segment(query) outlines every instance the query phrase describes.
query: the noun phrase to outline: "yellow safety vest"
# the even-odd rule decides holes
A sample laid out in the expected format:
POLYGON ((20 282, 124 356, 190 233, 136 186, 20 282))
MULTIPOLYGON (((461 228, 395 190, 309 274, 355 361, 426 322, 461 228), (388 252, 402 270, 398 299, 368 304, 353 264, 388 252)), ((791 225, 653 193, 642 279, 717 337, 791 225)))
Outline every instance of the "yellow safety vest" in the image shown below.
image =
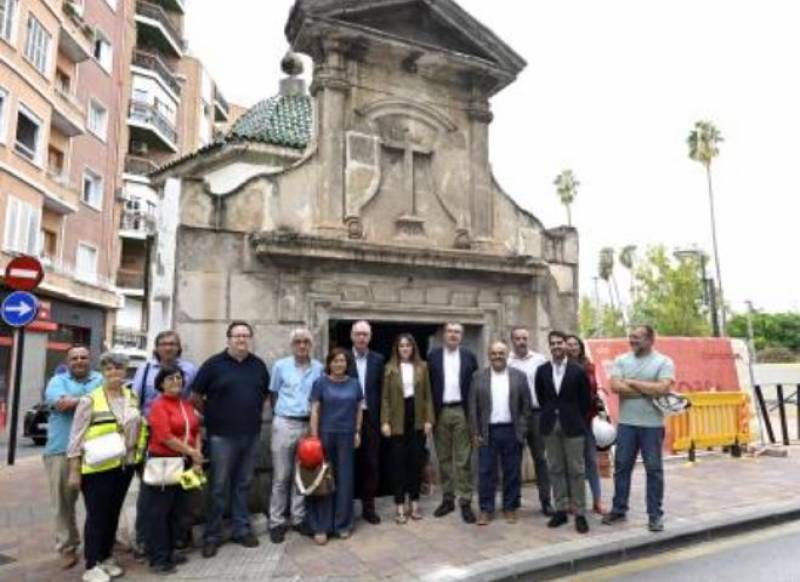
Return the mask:
MULTIPOLYGON (((102 387, 95 390, 88 395, 92 401, 92 413, 90 425, 84 437, 85 442, 111 433, 116 432, 120 429, 116 418, 110 409, 105 392, 102 387)), ((98 465, 91 466, 83 462, 81 470, 82 474, 89 474, 107 471, 120 467, 123 462, 123 458, 117 458, 98 465)), ((137 447, 135 455, 135 463, 139 463, 143 459, 147 436, 146 431, 140 429, 137 441, 137 447)), ((138 408, 138 404, 132 392, 126 388, 122 388, 123 393, 133 407, 138 408)))

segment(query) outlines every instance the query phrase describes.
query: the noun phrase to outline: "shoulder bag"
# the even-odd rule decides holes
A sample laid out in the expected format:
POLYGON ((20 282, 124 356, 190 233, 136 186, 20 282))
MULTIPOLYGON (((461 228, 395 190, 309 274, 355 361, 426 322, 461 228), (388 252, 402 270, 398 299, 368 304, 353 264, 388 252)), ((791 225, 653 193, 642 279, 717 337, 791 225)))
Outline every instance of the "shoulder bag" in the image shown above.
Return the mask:
MULTIPOLYGON (((184 456, 166 457, 150 457, 149 455, 144 467, 143 480, 145 484, 153 486, 169 486, 179 484, 184 470, 184 456)), ((179 400, 179 405, 184 419, 185 433, 183 441, 185 446, 188 444, 190 430, 188 417, 184 408, 184 403, 179 400)))
MULTIPOLYGON (((117 426, 117 430, 89 440, 85 440, 82 446, 83 458, 84 462, 91 467, 96 467, 116 459, 121 459, 125 457, 127 450, 124 439, 122 435, 122 424, 114 413, 104 388, 102 388, 108 410, 114 418, 117 426)), ((123 420, 128 402, 126 397, 123 413, 123 420)))

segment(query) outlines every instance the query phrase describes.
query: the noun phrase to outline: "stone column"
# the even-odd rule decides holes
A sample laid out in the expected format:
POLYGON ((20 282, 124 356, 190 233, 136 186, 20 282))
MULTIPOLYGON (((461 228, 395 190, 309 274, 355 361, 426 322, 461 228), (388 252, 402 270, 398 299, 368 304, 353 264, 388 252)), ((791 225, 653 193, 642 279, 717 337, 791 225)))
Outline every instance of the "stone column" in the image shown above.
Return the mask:
POLYGON ((346 63, 343 43, 333 40, 323 40, 323 51, 316 69, 310 93, 316 98, 318 121, 317 129, 318 133, 320 168, 318 179, 317 228, 322 234, 326 233, 338 235, 344 232, 345 152, 345 109, 350 87, 346 74, 346 63))
POLYGON ((472 236, 479 249, 482 246, 490 246, 494 233, 494 209, 488 151, 489 143, 489 125, 493 118, 488 101, 484 98, 474 99, 467 112, 470 125, 470 166, 471 170, 470 183, 470 204, 472 236))

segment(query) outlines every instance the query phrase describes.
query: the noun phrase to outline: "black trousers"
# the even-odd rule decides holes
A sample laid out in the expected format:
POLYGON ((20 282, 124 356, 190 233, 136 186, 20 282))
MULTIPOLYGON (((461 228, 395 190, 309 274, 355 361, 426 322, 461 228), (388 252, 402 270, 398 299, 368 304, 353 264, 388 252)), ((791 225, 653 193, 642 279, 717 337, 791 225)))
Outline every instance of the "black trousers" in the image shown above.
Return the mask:
POLYGON ((413 501, 419 500, 420 492, 422 463, 424 458, 425 436, 423 431, 415 430, 414 423, 414 397, 404 399, 404 435, 391 437, 392 473, 392 486, 395 503, 399 505, 404 503, 406 495, 413 501))
POLYGON ((360 491, 362 503, 362 513, 366 514, 375 513, 375 498, 378 492, 380 473, 380 449, 381 439, 379 423, 379 419, 373 417, 369 410, 364 410, 361 434, 361 446, 356 450, 357 477, 360 481, 360 491))
POLYGON ((146 497, 148 504, 145 516, 146 546, 149 559, 151 565, 164 565, 171 561, 176 537, 176 526, 181 507, 181 498, 183 491, 179 485, 161 487, 142 484, 146 491, 146 497))
POLYGON ((84 529, 84 553, 87 570, 111 557, 121 510, 134 472, 132 467, 123 467, 106 471, 81 475, 81 489, 86 510, 86 519, 84 529))

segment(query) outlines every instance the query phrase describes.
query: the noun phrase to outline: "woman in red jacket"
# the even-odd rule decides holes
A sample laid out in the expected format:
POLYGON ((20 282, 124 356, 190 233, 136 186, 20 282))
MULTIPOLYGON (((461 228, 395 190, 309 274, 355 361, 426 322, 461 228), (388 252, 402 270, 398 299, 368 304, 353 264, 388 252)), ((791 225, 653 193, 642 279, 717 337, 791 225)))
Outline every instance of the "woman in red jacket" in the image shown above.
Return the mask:
MULTIPOLYGON (((203 460, 198 437, 200 422, 192 404, 181 397, 184 382, 183 371, 179 367, 165 366, 159 370, 153 385, 161 393, 152 404, 148 417, 150 432, 148 457, 181 457, 186 465, 190 465, 198 472, 202 471, 203 460)), ((146 519, 148 533, 146 543, 151 569, 154 573, 163 574, 173 572, 177 564, 185 562, 185 557, 174 554, 174 536, 173 527, 183 491, 180 485, 143 485, 148 488, 148 505, 146 519)))
POLYGON ((601 487, 598 466, 596 444, 592 429, 592 420, 604 407, 598 393, 598 388, 594 364, 587 358, 584 343, 577 335, 567 335, 567 352, 570 359, 582 366, 587 376, 590 388, 590 408, 586 419, 587 425, 587 435, 584 440, 585 444, 584 454, 585 458, 585 472, 593 497, 593 512, 603 515, 603 509, 601 501, 601 487))

